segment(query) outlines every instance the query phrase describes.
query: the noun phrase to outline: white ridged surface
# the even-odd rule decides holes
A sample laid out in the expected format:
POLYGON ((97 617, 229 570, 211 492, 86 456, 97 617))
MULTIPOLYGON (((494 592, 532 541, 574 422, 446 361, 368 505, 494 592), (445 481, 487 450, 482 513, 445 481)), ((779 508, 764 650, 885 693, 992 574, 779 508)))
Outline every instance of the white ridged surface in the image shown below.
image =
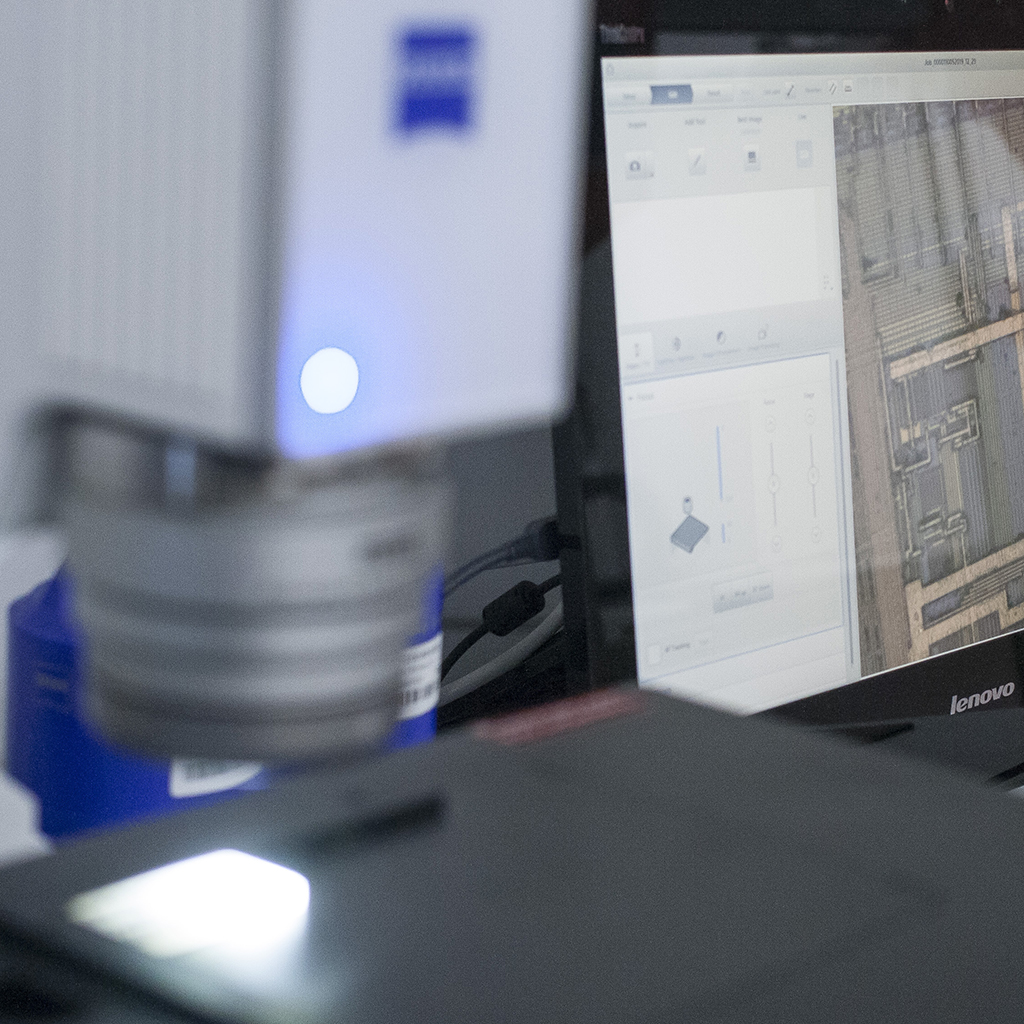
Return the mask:
POLYGON ((51 0, 39 5, 42 63, 38 112, 40 214, 38 347, 69 393, 103 403, 116 396, 118 411, 161 417, 160 396, 172 398, 182 414, 207 431, 223 429, 239 416, 241 359, 247 342, 243 313, 244 203, 248 86, 246 61, 251 45, 254 5, 238 0, 51 0))

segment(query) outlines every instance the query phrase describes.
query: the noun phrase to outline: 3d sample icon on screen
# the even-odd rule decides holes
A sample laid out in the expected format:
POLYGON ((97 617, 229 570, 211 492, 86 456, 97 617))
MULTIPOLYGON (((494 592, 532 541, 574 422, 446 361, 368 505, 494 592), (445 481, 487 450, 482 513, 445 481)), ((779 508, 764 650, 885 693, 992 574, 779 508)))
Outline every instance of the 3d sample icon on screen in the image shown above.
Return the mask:
POLYGON ((693 503, 692 498, 686 497, 683 502, 684 520, 670 537, 672 544, 691 554, 696 546, 708 531, 708 525, 692 515, 693 503))

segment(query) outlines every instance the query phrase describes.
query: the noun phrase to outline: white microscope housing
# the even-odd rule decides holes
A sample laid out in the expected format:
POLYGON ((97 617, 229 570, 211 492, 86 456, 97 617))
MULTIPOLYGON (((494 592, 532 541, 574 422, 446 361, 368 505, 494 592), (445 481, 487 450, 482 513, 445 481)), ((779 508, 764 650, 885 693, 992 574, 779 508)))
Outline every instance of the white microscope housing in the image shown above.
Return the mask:
POLYGON ((89 649, 91 713, 113 738, 153 753, 266 759, 323 756, 371 745, 389 728, 399 702, 399 651, 416 626, 423 580, 442 556, 446 504, 435 451, 437 440, 497 426, 550 419, 567 401, 588 11, 581 0, 494 2, 291 0, 51 0, 0 5, 0 127, 6 153, 0 173, 0 376, 0 522, 11 527, 38 515, 55 480, 89 649))

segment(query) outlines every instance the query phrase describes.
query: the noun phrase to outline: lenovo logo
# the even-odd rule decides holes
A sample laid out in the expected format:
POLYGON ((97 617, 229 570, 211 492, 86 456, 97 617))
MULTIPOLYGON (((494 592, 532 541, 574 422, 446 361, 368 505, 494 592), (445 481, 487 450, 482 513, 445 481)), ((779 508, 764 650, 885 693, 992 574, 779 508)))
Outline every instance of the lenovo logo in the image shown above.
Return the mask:
POLYGON ((1012 694, 1016 685, 1011 681, 1001 686, 990 689, 961 698, 954 694, 951 702, 950 715, 965 711, 1012 694))

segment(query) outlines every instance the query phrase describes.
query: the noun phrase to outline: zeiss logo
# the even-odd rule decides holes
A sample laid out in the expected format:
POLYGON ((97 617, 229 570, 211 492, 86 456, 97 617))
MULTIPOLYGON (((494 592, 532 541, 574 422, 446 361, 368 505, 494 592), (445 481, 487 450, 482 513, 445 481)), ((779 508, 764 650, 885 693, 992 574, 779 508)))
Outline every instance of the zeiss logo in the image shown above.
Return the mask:
POLYGON ((466 131, 473 127, 474 104, 477 72, 477 38, 470 27, 450 26, 420 27, 408 28, 400 37, 396 128, 402 135, 413 135, 425 130, 466 131))
POLYGON ((1001 686, 973 694, 965 698, 959 698, 954 694, 951 701, 950 716, 1011 695, 1014 691, 1015 685, 1012 681, 1001 686))

